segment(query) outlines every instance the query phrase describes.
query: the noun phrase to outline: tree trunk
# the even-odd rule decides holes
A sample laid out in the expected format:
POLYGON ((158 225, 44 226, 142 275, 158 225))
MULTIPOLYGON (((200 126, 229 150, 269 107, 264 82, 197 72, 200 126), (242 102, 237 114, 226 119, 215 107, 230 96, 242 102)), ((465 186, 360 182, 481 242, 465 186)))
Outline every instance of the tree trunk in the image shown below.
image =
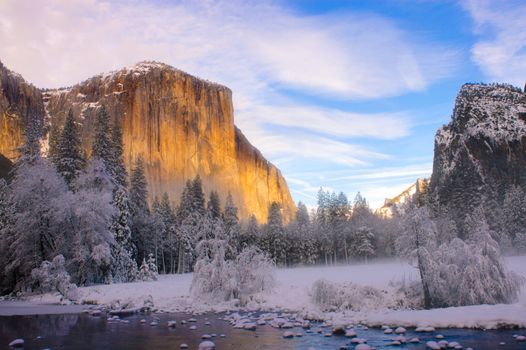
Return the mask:
POLYGON ((177 273, 179 274, 183 274, 184 272, 184 251, 183 244, 181 243, 179 244, 178 261, 178 266, 177 273))

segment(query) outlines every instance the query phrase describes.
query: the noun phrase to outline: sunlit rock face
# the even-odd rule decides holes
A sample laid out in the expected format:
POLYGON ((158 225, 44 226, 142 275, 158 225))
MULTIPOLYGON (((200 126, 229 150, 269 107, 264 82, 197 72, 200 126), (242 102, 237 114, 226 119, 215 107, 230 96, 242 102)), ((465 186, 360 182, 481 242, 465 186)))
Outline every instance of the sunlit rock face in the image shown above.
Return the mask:
POLYGON ((526 191, 526 94, 519 89, 506 85, 465 84, 461 89, 457 97, 451 122, 438 130, 435 139, 434 161, 430 187, 431 198, 437 200, 441 207, 448 209, 451 214, 459 223, 477 206, 489 199, 501 202, 506 191, 512 186, 520 186, 526 191))
MULTIPOLYGON (((41 122, 44 115, 44 109, 41 91, 35 87, 29 84, 19 75, 9 70, 0 62, 0 154, 12 161, 18 157, 18 148, 23 143, 24 135, 24 128, 26 123, 29 118, 38 118, 41 122)), ((2 167, 8 163, 4 160, 2 167)))
POLYGON ((203 181, 204 190, 207 194, 212 190, 217 190, 224 201, 229 191, 239 208, 240 217, 245 220, 253 213, 260 222, 266 221, 269 204, 275 201, 281 203, 285 221, 290 220, 295 212, 295 206, 285 181, 278 169, 270 163, 249 142, 234 125, 232 98, 231 90, 223 86, 199 79, 164 64, 145 62, 113 73, 96 76, 70 88, 43 92, 43 97, 51 125, 60 126, 64 121, 69 109, 73 110, 75 118, 81 125, 82 142, 87 153, 90 151, 98 106, 104 105, 110 117, 117 118, 123 129, 125 160, 128 170, 140 155, 146 160, 150 196, 159 196, 166 191, 173 201, 178 201, 185 182, 199 174, 203 181))

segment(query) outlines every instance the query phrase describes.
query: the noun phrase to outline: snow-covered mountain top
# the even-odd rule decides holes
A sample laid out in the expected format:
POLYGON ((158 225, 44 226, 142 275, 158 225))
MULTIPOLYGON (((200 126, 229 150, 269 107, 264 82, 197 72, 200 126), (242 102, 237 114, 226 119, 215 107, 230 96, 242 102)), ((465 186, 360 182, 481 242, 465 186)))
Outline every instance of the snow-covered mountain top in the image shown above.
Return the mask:
POLYGON ((509 141, 518 140, 526 135, 526 95, 518 88, 505 84, 465 84, 461 89, 456 99, 455 107, 451 123, 438 130, 436 140, 438 144, 449 144, 457 134, 464 138, 474 137, 490 139, 494 141, 509 141))
POLYGON ((161 71, 168 72, 172 72, 197 81, 205 83, 208 85, 223 89, 230 91, 226 86, 204 79, 195 76, 169 65, 161 62, 153 61, 142 61, 133 65, 120 69, 100 74, 96 77, 100 78, 104 81, 109 81, 119 77, 131 75, 135 77, 139 77, 147 75, 153 72, 157 72, 161 71))

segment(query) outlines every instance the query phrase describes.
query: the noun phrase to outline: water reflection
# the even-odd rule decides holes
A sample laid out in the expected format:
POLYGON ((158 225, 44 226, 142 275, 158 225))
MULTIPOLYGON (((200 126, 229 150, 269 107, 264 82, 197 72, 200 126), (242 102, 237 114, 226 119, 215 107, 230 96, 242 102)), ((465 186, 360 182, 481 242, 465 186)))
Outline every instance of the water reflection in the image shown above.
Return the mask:
MULTIPOLYGON (((196 349, 203 334, 218 334, 213 340, 219 349, 259 350, 274 349, 291 349, 306 350, 310 347, 320 350, 329 349, 339 349, 347 345, 349 349, 354 349, 349 339, 341 336, 325 337, 319 334, 306 332, 300 329, 294 330, 305 334, 302 338, 282 339, 282 331, 267 326, 259 327, 256 332, 236 329, 220 319, 221 315, 210 314, 196 317, 197 322, 183 325, 180 321, 193 317, 185 314, 137 315, 125 318, 129 323, 107 321, 105 317, 94 317, 84 314, 68 314, 66 315, 48 315, 0 317, 0 348, 7 348, 7 343, 16 338, 24 338, 27 349, 179 349, 182 343, 188 344, 190 349, 196 349), (173 329, 167 327, 168 320, 178 320, 177 327, 173 329), (154 317, 160 318, 158 326, 149 326, 154 317), (140 322, 144 317, 146 324, 140 322), (195 324, 196 330, 190 329, 195 324), (225 338, 218 337, 225 333, 225 338)), ((465 348, 510 350, 525 349, 526 344, 517 342, 513 339, 512 334, 525 334, 524 330, 509 330, 491 331, 452 329, 444 329, 428 334, 415 333, 410 328, 406 335, 407 339, 417 335, 422 341, 418 344, 404 344, 403 349, 425 349, 425 341, 434 340, 437 333, 443 334, 446 340, 459 342, 465 348)), ((394 349, 388 344, 393 335, 385 335, 380 329, 357 329, 358 336, 368 339, 368 343, 378 349, 394 349)))
POLYGON ((48 315, 0 317, 0 348, 6 347, 9 342, 16 338, 24 338, 26 349, 173 349, 179 349, 182 343, 188 344, 191 349, 196 349, 203 334, 210 334, 214 333, 218 335, 214 340, 218 349, 251 349, 255 350, 278 349, 294 349, 296 340, 284 341, 281 332, 270 327, 260 327, 256 332, 234 329, 226 322, 219 320, 220 315, 212 315, 197 317, 197 322, 183 325, 179 322, 174 330, 166 326, 168 320, 188 320, 191 316, 184 314, 170 314, 154 315, 160 319, 159 325, 154 327, 149 325, 153 315, 144 315, 132 316, 125 318, 130 323, 109 322, 103 317, 98 318, 82 314, 78 315, 48 315), (139 323, 143 317, 147 320, 146 324, 139 323), (191 330, 190 325, 195 325, 197 329, 191 330), (220 338, 219 334, 225 334, 225 338, 220 338), (204 323, 210 322, 209 326, 204 323))

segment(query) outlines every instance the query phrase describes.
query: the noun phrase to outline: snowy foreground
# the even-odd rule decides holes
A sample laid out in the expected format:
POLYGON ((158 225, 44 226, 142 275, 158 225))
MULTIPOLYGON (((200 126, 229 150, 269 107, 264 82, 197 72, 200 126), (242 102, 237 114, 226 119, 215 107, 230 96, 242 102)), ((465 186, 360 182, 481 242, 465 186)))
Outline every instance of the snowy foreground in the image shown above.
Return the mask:
MULTIPOLYGON (((490 329, 511 326, 526 328, 526 287, 522 289, 518 302, 511 305, 485 305, 429 310, 393 310, 391 303, 387 302, 383 305, 361 305, 358 311, 330 312, 321 312, 312 302, 309 294, 312 284, 317 280, 322 278, 332 282, 345 283, 351 282, 358 285, 380 288, 388 301, 396 300, 396 290, 393 286, 393 282, 403 281, 407 282, 419 280, 417 270, 406 263, 392 261, 346 266, 324 267, 312 267, 279 269, 276 274, 277 284, 272 293, 260 295, 247 305, 247 309, 284 310, 297 312, 304 316, 331 321, 336 324, 363 322, 370 326, 380 326, 386 324, 394 324, 407 327, 428 326, 436 327, 481 328, 490 329)), ((151 301, 156 309, 168 312, 199 312, 236 310, 234 303, 209 304, 200 300, 193 300, 189 293, 192 274, 160 276, 159 281, 94 286, 80 288, 81 302, 103 304, 116 308, 139 308, 151 301)), ((526 256, 506 258, 506 265, 513 271, 526 278, 526 256)), ((51 294, 29 297, 28 302, 32 304, 59 303, 59 296, 51 294)))

